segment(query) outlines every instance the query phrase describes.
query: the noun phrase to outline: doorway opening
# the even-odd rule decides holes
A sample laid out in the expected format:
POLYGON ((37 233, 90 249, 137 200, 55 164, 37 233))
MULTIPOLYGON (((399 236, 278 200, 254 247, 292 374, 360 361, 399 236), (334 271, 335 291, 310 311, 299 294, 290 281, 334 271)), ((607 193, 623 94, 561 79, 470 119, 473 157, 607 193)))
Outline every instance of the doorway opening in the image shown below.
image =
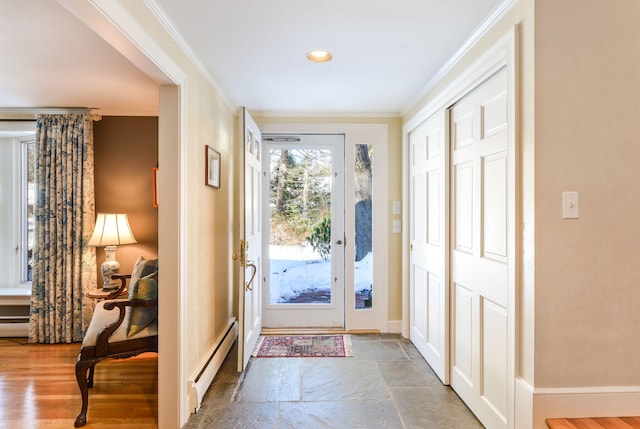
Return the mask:
MULTIPOLYGON (((263 313, 270 309, 285 315, 279 325, 273 324, 267 315, 263 320, 263 326, 271 328, 335 328, 349 330, 378 330, 382 332, 398 332, 401 325, 389 322, 388 315, 389 226, 388 187, 388 126, 384 124, 322 123, 264 123, 261 126, 264 158, 270 158, 268 144, 290 144, 289 149, 304 142, 306 138, 339 138, 341 146, 332 160, 341 164, 342 174, 335 175, 335 170, 330 177, 332 185, 341 180, 342 197, 331 201, 330 239, 332 271, 335 264, 342 273, 331 277, 331 295, 324 294, 325 302, 330 300, 331 304, 279 302, 270 303, 271 296, 265 284, 271 281, 270 264, 267 260, 271 257, 270 241, 271 221, 268 212, 277 207, 277 186, 270 200, 272 178, 270 163, 263 159, 261 210, 262 216, 263 239, 261 248, 263 273, 260 277, 261 300, 263 313), (342 311, 338 319, 322 324, 312 319, 321 307, 329 308, 334 305, 334 297, 341 300, 342 311), (301 321, 287 316, 294 314, 297 306, 301 321), (336 283, 341 283, 342 292, 335 294, 336 283), (339 213, 344 217, 341 221, 334 220, 334 216, 339 213), (338 225, 342 231, 335 231, 338 225)), ((329 220, 323 226, 321 217, 316 224, 318 235, 328 231, 329 220)), ((322 149, 322 140, 303 145, 304 149, 322 149)), ((313 246, 305 239, 312 236, 312 231, 299 240, 314 252, 313 246)), ((277 296, 274 301, 294 300, 294 293, 288 299, 277 296)), ((305 154, 301 153, 297 161, 304 165, 305 154)), ((297 300, 305 300, 310 297, 300 294, 297 300)), ((294 252, 293 256, 302 258, 302 252, 294 252)), ((315 261, 322 261, 322 257, 315 253, 315 261)), ((280 152, 275 155, 277 160, 284 155, 280 152)))

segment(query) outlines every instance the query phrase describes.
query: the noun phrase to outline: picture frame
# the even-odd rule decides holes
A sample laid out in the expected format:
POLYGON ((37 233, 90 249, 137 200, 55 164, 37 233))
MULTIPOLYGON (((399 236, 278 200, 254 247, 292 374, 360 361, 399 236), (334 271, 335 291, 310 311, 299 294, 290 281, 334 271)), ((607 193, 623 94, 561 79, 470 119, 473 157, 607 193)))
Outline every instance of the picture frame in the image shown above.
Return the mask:
POLYGON ((158 199, 159 185, 158 187, 159 179, 159 169, 158 167, 154 167, 153 169, 152 167, 152 203, 154 208, 159 208, 158 199))
POLYGON ((205 149, 205 171, 206 175, 205 184, 219 190, 220 186, 221 154, 206 144, 205 149))

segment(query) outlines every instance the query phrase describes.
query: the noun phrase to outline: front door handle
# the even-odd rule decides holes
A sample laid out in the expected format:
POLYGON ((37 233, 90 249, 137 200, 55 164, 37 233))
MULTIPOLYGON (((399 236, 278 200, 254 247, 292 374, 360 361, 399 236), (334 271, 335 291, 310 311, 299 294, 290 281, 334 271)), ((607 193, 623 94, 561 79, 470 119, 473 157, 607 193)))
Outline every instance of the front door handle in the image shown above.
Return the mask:
POLYGON ((253 261, 248 261, 246 265, 246 267, 252 268, 252 274, 248 283, 246 284, 245 289, 247 291, 253 291, 253 287, 252 284, 256 275, 257 271, 257 267, 253 261))
POLYGON ((337 240, 335 244, 340 245, 342 245, 343 241, 342 243, 342 240, 337 240))

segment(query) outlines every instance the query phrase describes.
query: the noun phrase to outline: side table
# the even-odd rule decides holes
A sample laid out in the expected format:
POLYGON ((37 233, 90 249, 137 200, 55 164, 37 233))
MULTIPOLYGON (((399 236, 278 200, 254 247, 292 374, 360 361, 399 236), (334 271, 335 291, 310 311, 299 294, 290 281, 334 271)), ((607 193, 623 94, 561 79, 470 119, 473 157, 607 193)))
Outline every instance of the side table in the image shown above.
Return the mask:
POLYGON ((120 287, 114 290, 105 291, 101 288, 92 288, 85 293, 88 298, 103 300, 104 299, 115 299, 124 296, 128 296, 128 289, 126 286, 127 279, 131 279, 131 274, 116 274, 111 276, 112 279, 120 280, 120 287))
POLYGON ((121 289, 117 289, 112 291, 105 291, 101 288, 93 288, 88 290, 85 295, 89 298, 102 300, 105 299, 114 299, 119 297, 128 295, 128 288, 121 289))

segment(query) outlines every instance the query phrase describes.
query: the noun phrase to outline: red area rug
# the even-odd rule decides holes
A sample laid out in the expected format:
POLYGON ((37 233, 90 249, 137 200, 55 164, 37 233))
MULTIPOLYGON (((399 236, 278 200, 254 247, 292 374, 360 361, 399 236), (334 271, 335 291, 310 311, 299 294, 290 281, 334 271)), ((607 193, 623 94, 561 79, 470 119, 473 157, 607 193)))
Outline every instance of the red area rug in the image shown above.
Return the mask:
POLYGON ((296 335, 294 336, 261 336, 251 356, 260 358, 265 357, 353 357, 350 335, 296 335))

